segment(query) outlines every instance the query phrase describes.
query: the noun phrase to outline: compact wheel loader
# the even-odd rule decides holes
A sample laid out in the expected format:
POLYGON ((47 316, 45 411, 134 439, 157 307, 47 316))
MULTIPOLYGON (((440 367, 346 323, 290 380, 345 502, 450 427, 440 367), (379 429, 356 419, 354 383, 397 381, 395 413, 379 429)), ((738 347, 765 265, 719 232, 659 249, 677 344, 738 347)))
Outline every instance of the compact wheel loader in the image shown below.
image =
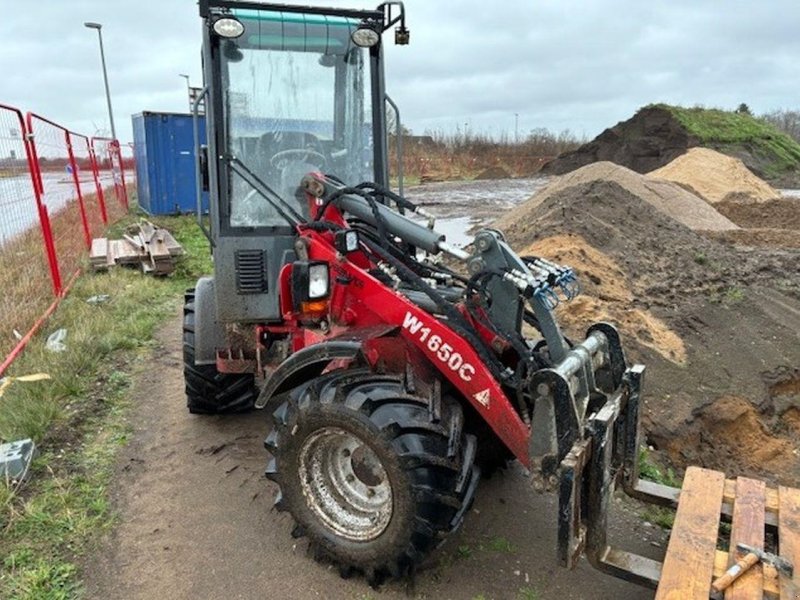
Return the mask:
POLYGON ((495 229, 480 230, 466 251, 449 244, 428 213, 389 187, 387 106, 396 108, 385 92, 382 33, 393 27, 396 44, 410 42, 402 2, 386 2, 374 10, 327 9, 223 0, 202 0, 204 91, 195 103, 195 115, 204 104, 208 145, 198 150, 198 220, 209 238, 214 260, 214 276, 201 278, 186 297, 183 341, 188 409, 193 413, 226 413, 265 408, 273 417, 265 442, 270 457, 265 475, 279 486, 275 507, 290 512, 296 523, 293 536, 307 536, 317 555, 335 563, 343 575, 362 573, 371 584, 408 575, 467 515, 481 476, 515 459, 559 493, 558 550, 561 563, 572 567, 583 553, 603 571, 656 587, 662 564, 609 546, 604 535, 609 498, 618 484, 633 496, 675 506, 678 490, 639 480, 637 463, 643 366, 627 364, 618 332, 608 323, 590 324, 583 339, 567 340, 554 318, 554 306, 580 293, 573 269, 536 256, 518 256, 495 229), (199 188, 209 190, 209 217, 203 216, 199 188))

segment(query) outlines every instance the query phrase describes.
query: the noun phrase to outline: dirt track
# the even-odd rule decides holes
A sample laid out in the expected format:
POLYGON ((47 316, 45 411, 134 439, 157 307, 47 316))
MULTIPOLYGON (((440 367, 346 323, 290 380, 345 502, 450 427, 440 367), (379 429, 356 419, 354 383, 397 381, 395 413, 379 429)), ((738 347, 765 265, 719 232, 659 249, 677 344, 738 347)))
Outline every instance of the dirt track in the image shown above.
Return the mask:
MULTIPOLYGON (((323 598, 364 599, 370 598, 503 599, 517 598, 638 600, 652 597, 652 592, 599 573, 584 563, 573 573, 559 567, 555 560, 555 495, 535 495, 521 471, 515 468, 483 483, 474 506, 462 530, 434 555, 435 562, 417 576, 412 588, 396 583, 372 591, 361 578, 342 580, 336 571, 315 562, 306 552, 307 542, 290 538, 291 517, 271 510, 275 487, 262 476, 266 455, 261 444, 267 430, 265 413, 223 418, 189 416, 184 407, 179 320, 174 318, 158 336, 161 347, 150 371, 134 385, 133 396, 136 406, 131 417, 135 432, 129 445, 121 451, 113 493, 121 523, 84 566, 88 598, 106 599, 323 598)), ((643 524, 632 505, 616 502, 614 540, 632 550, 658 559, 663 554, 664 534, 643 524)))

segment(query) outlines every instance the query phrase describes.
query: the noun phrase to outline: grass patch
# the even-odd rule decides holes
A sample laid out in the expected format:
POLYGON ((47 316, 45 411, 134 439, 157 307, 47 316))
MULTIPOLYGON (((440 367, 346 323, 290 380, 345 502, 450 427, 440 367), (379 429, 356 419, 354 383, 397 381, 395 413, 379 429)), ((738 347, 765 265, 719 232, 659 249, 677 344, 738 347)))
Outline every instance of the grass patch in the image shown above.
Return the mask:
MULTIPOLYGON (((640 477, 663 485, 679 488, 682 483, 671 468, 662 468, 654 462, 647 448, 641 447, 639 453, 639 465, 640 477)), ((675 517, 675 511, 669 508, 656 506, 647 506, 641 514, 642 519, 665 529, 672 529, 675 517)))
POLYGON ((494 536, 489 538, 479 545, 479 550, 502 553, 515 553, 517 548, 506 538, 502 536, 494 536))
POLYGON ((724 286, 726 287, 721 287, 711 293, 710 300, 715 303, 721 304, 725 306, 729 306, 737 304, 743 301, 745 297, 745 290, 736 286, 724 286))
POLYGON ((655 506, 648 506, 642 513, 642 518, 647 521, 656 525, 662 528, 671 530, 673 528, 675 519, 676 512, 670 508, 655 506))
MULTIPOLYGON (((153 219, 160 225, 168 227, 189 253, 174 276, 158 279, 119 267, 102 274, 85 274, 78 279, 69 295, 9 371, 10 376, 47 372, 53 379, 31 383, 12 383, 0 400, 0 439, 11 440, 27 437, 35 439, 42 453, 32 467, 30 481, 19 490, 0 484, 0 583, 0 598, 65 599, 80 596, 79 573, 74 561, 90 549, 92 540, 100 539, 113 523, 108 497, 116 451, 131 435, 126 421, 129 388, 136 372, 145 367, 154 347, 153 334, 169 317, 178 314, 184 289, 212 268, 207 250, 201 252, 203 237, 191 218, 153 219), (66 351, 54 354, 44 348, 47 335, 60 328, 67 328, 66 351), (87 304, 88 297, 109 294, 107 303, 87 304)), ((123 225, 136 220, 128 217, 123 225)))
POLYGON ((541 596, 539 592, 535 589, 529 586, 524 586, 518 590, 516 597, 517 600, 540 600, 541 596))
POLYGON ((654 462, 651 457, 649 451, 646 447, 641 447, 639 453, 639 469, 641 478, 672 487, 681 487, 681 480, 675 475, 674 471, 670 468, 663 469, 654 462))
POLYGON ((470 546, 466 545, 460 545, 457 549, 456 554, 456 558, 461 559, 468 559, 472 557, 473 552, 470 546))
POLYGON ((727 304, 735 304, 741 302, 744 298, 744 290, 737 287, 733 286, 725 289, 723 296, 723 302, 727 304))
POLYGON ((701 144, 735 156, 737 149, 746 146, 753 154, 765 159, 764 173, 769 176, 777 176, 800 167, 800 144, 765 120, 753 116, 746 113, 698 107, 689 108, 659 104, 648 107, 668 110, 686 129, 689 134, 697 138, 701 144))

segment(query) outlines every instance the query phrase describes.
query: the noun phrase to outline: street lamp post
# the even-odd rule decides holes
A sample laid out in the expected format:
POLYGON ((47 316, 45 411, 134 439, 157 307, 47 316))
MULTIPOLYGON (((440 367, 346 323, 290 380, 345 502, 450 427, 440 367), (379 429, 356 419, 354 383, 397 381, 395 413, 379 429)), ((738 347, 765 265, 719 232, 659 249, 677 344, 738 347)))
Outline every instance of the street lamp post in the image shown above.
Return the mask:
POLYGON ((190 112, 191 112, 192 104, 192 96, 190 82, 190 76, 187 74, 180 74, 178 75, 186 80, 186 83, 188 100, 190 108, 190 112))
POLYGON ((107 103, 112 137, 115 141, 117 139, 114 122, 111 100, 104 53, 102 34, 101 30, 102 26, 100 23, 90 22, 84 22, 85 27, 92 29, 96 29, 98 33, 101 61, 104 80, 107 103))

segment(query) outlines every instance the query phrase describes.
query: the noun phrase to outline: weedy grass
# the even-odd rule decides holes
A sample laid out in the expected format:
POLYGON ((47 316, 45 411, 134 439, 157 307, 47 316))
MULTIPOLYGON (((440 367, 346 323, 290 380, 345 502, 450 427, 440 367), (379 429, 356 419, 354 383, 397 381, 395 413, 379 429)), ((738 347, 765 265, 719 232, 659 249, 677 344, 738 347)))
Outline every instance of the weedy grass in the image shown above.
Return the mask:
POLYGON ((645 447, 641 447, 639 451, 639 469, 641 478, 672 487, 680 487, 681 481, 672 469, 668 467, 664 469, 655 463, 650 455, 649 450, 645 447))
MULTIPOLYGON (((153 334, 169 317, 178 314, 184 289, 194 284, 197 277, 210 271, 211 265, 204 238, 191 217, 154 219, 171 231, 187 251, 174 276, 159 279, 119 267, 102 274, 85 273, 76 281, 69 295, 7 373, 10 377, 40 372, 49 374, 52 379, 31 383, 13 382, 0 399, 0 439, 9 440, 32 437, 42 452, 33 465, 29 481, 23 487, 0 485, 0 597, 45 600, 79 598, 81 591, 77 561, 113 524, 108 495, 116 452, 131 434, 126 418, 130 387, 137 372, 145 368, 155 346, 153 334), (66 350, 57 354, 46 349, 46 336, 60 328, 67 329, 66 350), (108 300, 97 304, 87 303, 87 298, 108 294, 108 300)), ((136 219, 129 217, 116 230, 136 219)))
POLYGON ((527 586, 526 586, 519 589, 516 598, 519 600, 540 600, 541 596, 537 589, 527 586))
MULTIPOLYGON (((662 468, 654 462, 647 448, 641 447, 639 453, 639 463, 640 477, 660 484, 678 488, 681 486, 681 481, 670 467, 662 468)), ((647 506, 640 515, 644 520, 657 525, 665 529, 672 529, 675 517, 675 511, 669 508, 654 506, 647 506)))
POLYGON ((644 520, 654 524, 664 529, 670 530, 673 528, 676 514, 675 510, 666 507, 648 506, 642 513, 642 517, 644 520))
POLYGON ((516 547, 506 538, 502 536, 494 536, 487 539, 479 545, 479 550, 502 553, 516 553, 516 547))

